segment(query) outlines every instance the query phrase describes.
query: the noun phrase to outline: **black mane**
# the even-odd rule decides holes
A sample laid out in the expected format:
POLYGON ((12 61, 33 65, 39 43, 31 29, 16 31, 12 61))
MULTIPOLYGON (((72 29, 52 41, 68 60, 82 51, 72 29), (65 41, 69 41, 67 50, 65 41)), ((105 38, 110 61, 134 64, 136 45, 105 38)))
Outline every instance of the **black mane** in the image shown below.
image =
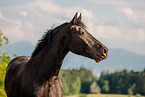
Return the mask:
POLYGON ((68 23, 67 22, 53 29, 51 29, 46 32, 45 33, 39 41, 38 39, 38 44, 37 44, 35 49, 33 53, 32 52, 32 57, 33 57, 39 53, 48 43, 50 47, 50 45, 53 37, 53 32, 57 29, 61 27, 63 27, 67 25, 68 23))

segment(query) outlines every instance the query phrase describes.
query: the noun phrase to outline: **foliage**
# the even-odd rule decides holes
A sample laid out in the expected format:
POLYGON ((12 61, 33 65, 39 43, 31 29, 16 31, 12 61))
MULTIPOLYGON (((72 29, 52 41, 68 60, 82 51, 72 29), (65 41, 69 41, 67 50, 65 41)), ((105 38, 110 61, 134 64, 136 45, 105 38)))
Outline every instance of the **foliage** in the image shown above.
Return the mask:
MULTIPOLYGON (((63 84, 64 94, 67 95, 73 94, 86 93, 91 93, 90 86, 92 83, 93 82, 95 81, 96 83, 97 79, 95 76, 93 76, 92 72, 84 68, 80 68, 80 70, 72 69, 74 70, 61 70, 61 80, 63 84), (83 93, 82 91, 83 89, 83 93)), ((100 88, 97 87, 97 89, 101 90, 100 89, 100 88)))
POLYGON ((0 95, 5 96, 4 84, 4 80, 6 71, 6 66, 11 59, 9 58, 11 57, 6 54, 8 53, 4 53, 0 52, 0 95))
POLYGON ((129 97, 131 97, 132 94, 133 96, 133 92, 135 88, 136 84, 134 84, 128 89, 128 93, 129 97))
POLYGON ((79 70, 81 81, 81 93, 91 93, 90 88, 90 84, 91 86, 92 82, 97 81, 97 78, 93 75, 91 71, 84 68, 80 68, 80 72, 79 70))
POLYGON ((78 73, 74 71, 76 70, 73 71, 69 70, 65 70, 63 71, 62 69, 61 74, 62 77, 61 78, 63 84, 64 90, 64 94, 68 94, 66 95, 71 94, 76 94, 80 93, 81 83, 80 77, 75 73, 78 73))
POLYGON ((94 81, 90 86, 90 92, 96 94, 100 94, 100 92, 101 90, 96 81, 94 81))
POLYGON ((3 34, 0 29, 0 46, 5 45, 9 44, 7 43, 9 42, 7 37, 3 35, 3 34))
MULTIPOLYGON (((128 97, 128 95, 114 94, 84 94, 82 95, 86 95, 83 97, 128 97)), ((66 96, 66 95, 63 97, 79 97, 83 94, 79 94, 81 95, 76 95, 66 96)), ((136 96, 132 95, 131 97, 145 97, 140 95, 136 96)))
POLYGON ((120 72, 109 73, 111 74, 107 73, 104 73, 106 72, 102 73, 102 74, 98 82, 98 83, 101 88, 102 91, 103 89, 102 93, 108 93, 117 94, 115 93, 120 94, 128 94, 130 95, 139 93, 140 94, 145 95, 145 70, 140 72, 134 72, 133 70, 131 71, 124 70, 120 72), (104 88, 105 84, 104 86, 105 81, 107 86, 105 87, 107 88, 104 88), (106 89, 109 87, 109 90, 106 89), (109 82, 106 82, 107 81, 109 82))
POLYGON ((101 88, 101 93, 107 93, 109 90, 109 81, 105 80, 104 81, 101 77, 98 82, 98 83, 101 88))
MULTIPOLYGON (((6 70, 6 66, 9 62, 11 60, 7 53, 4 53, 0 51, 0 96, 5 97, 6 96, 4 88, 4 81, 6 70)), ((7 39, 4 35, 3 37, 3 34, 0 29, 0 46, 5 45, 9 44, 8 43, 8 37, 7 39)))
POLYGON ((101 76, 98 81, 97 78, 93 76, 93 74, 88 70, 84 68, 80 68, 80 70, 72 69, 74 70, 62 70, 61 73, 61 77, 64 88, 64 94, 66 95, 70 94, 74 94, 85 93, 85 94, 92 93, 103 93, 120 94, 129 94, 130 96, 134 94, 140 94, 145 95, 144 93, 145 91, 145 70, 140 72, 137 72, 124 70, 120 72, 108 73, 110 72, 102 72, 101 76))
POLYGON ((132 92, 131 88, 128 89, 128 94, 129 96, 127 97, 131 97, 132 93, 133 95, 133 90, 132 92))

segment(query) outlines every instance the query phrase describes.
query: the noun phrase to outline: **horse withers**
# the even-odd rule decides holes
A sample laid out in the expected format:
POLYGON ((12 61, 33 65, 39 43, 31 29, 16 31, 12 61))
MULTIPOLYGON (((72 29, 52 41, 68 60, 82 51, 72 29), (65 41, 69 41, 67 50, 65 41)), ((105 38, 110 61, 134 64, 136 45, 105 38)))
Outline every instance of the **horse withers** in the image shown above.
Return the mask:
POLYGON ((64 58, 67 54, 70 51, 76 54, 84 56, 95 60, 97 63, 104 59, 106 59, 108 51, 107 47, 97 40, 87 31, 85 26, 81 21, 81 14, 77 19, 77 13, 76 13, 72 20, 61 25, 55 28, 50 30, 45 33, 42 38, 38 43, 31 57, 29 57, 21 56, 14 59, 8 64, 6 72, 5 83, 5 87, 6 93, 8 97, 63 97, 63 86, 60 79, 59 74, 60 69, 64 58))

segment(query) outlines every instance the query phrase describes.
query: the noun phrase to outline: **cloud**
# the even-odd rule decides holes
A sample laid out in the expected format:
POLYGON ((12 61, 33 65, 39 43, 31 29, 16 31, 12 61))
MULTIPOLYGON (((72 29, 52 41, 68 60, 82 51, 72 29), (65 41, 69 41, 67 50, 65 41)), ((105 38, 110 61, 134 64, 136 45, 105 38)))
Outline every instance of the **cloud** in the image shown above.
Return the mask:
POLYGON ((30 11, 36 12, 34 13, 41 17, 43 17, 43 16, 44 14, 49 16, 53 16, 59 18, 57 17, 59 14, 59 17, 71 18, 77 11, 83 13, 84 16, 90 18, 94 17, 93 16, 92 11, 84 9, 84 8, 77 6, 76 6, 65 8, 54 3, 53 0, 36 0, 36 2, 31 3, 26 6, 30 9, 32 10, 30 11), (43 15, 41 15, 42 13, 43 15))
POLYGON ((9 21, 9 19, 4 17, 2 12, 0 10, 0 19, 5 21, 9 21))
POLYGON ((26 11, 20 11, 20 15, 24 16, 25 17, 28 15, 26 11))
POLYGON ((115 15, 119 14, 117 18, 108 20, 104 20, 104 23, 105 24, 94 27, 97 29, 98 37, 102 37, 106 39, 113 40, 117 40, 121 39, 120 37, 122 37, 122 39, 123 40, 127 42, 133 42, 137 43, 145 42, 144 38, 145 28, 144 30, 145 20, 145 10, 144 12, 145 7, 144 6, 145 2, 142 1, 140 2, 135 1, 131 2, 127 1, 129 0, 124 1, 120 0, 108 0, 110 1, 104 0, 100 0, 102 1, 96 0, 90 0, 93 2, 97 4, 104 5, 104 6, 109 5, 110 7, 109 11, 112 7, 116 9, 116 11, 115 15), (111 22, 121 21, 122 22, 118 22, 117 25, 107 25, 108 21, 111 22))
POLYGON ((91 0, 92 2, 98 4, 103 5, 107 5, 114 6, 119 8, 120 7, 132 7, 145 8, 144 4, 145 4, 144 0, 140 0, 140 2, 133 0, 131 3, 130 0, 123 0, 125 1, 121 0, 91 0))
POLYGON ((118 8, 130 19, 136 20, 136 14, 135 13, 131 8, 127 7, 125 8, 118 8))
POLYGON ((0 19, 3 19, 2 12, 0 12, 0 19))
POLYGON ((134 28, 126 30, 128 27, 124 27, 124 29, 121 27, 117 27, 102 25, 97 26, 95 27, 96 31, 95 29, 96 33, 96 37, 107 40, 119 40, 123 42, 134 43, 140 43, 145 42, 145 33, 144 29, 138 28, 139 29, 134 28))
POLYGON ((32 23, 28 21, 23 24, 25 24, 27 28, 32 29, 34 29, 34 27, 32 23))
POLYGON ((30 22, 22 22, 21 20, 17 20, 6 18, 1 15, 0 18, 1 16, 0 20, 1 19, 3 20, 3 24, 0 28, 5 35, 7 36, 10 41, 10 43, 13 43, 21 41, 28 41, 31 43, 32 43, 31 41, 35 40, 34 39, 34 34, 35 33, 31 32, 34 27, 32 23, 30 22))
POLYGON ((145 10, 144 12, 145 6, 144 7, 145 3, 143 0, 139 1, 141 2, 135 1, 131 2, 128 0, 123 1, 121 0, 99 0, 101 1, 97 0, 90 0, 93 2, 97 4, 108 6, 109 4, 110 8, 113 7, 118 10, 118 13, 123 12, 123 13, 127 18, 136 22, 141 23, 145 22, 145 10))
POLYGON ((106 39, 112 40, 120 38, 120 37, 122 34, 119 28, 111 26, 100 25, 95 27, 96 29, 97 37, 103 38, 106 39))
POLYGON ((13 42, 16 42, 22 40, 20 39, 24 39, 25 35, 23 31, 21 29, 22 24, 21 21, 16 20, 16 22, 15 20, 12 24, 14 25, 8 25, 4 27, 2 27, 2 29, 4 33, 7 37, 11 37, 9 40, 13 42))
POLYGON ((30 32, 31 31, 27 32, 28 28, 26 26, 24 31, 22 28, 23 28, 22 24, 23 26, 22 22, 21 25, 19 22, 21 21, 17 21, 18 23, 19 24, 14 24, 6 27, 2 27, 2 29, 6 36, 8 37, 12 37, 10 38, 9 39, 11 44, 12 43, 13 43, 21 41, 29 41, 27 42, 34 43, 31 41, 34 41, 34 33, 30 32))
POLYGON ((131 30, 127 33, 124 35, 124 39, 125 38, 127 42, 131 42, 140 43, 145 41, 145 31, 142 29, 133 29, 131 30))
POLYGON ((116 6, 125 5, 127 4, 123 1, 119 0, 108 0, 110 1, 106 0, 92 0, 90 1, 97 3, 95 4, 100 4, 111 5, 116 6))
POLYGON ((29 8, 31 8, 36 11, 37 10, 46 11, 44 12, 49 12, 49 14, 60 12, 58 11, 62 9, 57 5, 53 3, 53 0, 36 0, 36 1, 29 4, 28 5, 29 8))

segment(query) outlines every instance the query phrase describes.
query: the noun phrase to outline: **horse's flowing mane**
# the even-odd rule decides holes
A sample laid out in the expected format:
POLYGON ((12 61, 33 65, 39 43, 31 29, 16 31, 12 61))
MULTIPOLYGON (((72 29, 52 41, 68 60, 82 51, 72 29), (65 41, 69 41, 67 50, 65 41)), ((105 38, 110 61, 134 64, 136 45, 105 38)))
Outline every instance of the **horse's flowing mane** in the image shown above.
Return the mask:
MULTIPOLYGON (((53 29, 52 27, 49 31, 48 29, 46 33, 45 31, 45 33, 40 40, 39 39, 35 49, 32 54, 32 57, 36 56, 48 43, 49 46, 49 48, 53 37, 53 32, 57 29, 58 29, 67 25, 68 23, 67 22, 53 29)), ((57 33, 57 32, 56 31, 56 33, 57 33)))
MULTIPOLYGON (((53 32, 58 29, 67 25, 69 23, 67 22, 65 23, 64 23, 61 25, 53 29, 47 30, 47 32, 45 32, 45 33, 39 41, 38 39, 38 42, 34 51, 32 54, 32 57, 36 56, 48 43, 49 48, 53 37, 53 32)), ((83 22, 79 22, 75 24, 82 27, 85 27, 86 29, 86 27, 83 22)), ((59 30, 56 32, 55 32, 56 34, 59 30)))

